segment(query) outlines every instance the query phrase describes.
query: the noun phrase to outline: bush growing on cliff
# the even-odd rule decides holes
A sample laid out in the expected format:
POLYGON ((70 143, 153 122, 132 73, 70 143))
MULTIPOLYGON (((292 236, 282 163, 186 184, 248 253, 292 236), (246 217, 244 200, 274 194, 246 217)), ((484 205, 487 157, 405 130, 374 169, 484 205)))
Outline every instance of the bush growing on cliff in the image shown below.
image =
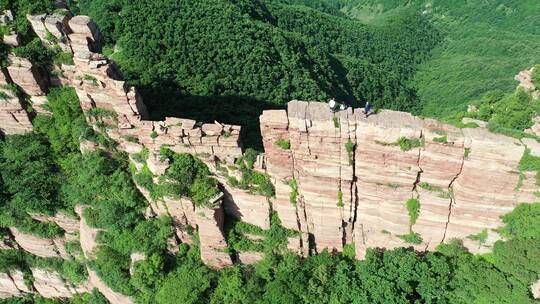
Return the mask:
POLYGON ((540 157, 538 157, 531 155, 531 153, 530 149, 526 148, 522 157, 519 163, 519 167, 518 168, 520 172, 527 171, 532 171, 537 172, 536 179, 536 184, 540 186, 540 157))
POLYGON ((349 165, 353 165, 354 159, 354 152, 356 145, 352 142, 350 137, 345 145, 348 157, 349 165))
POLYGON ((289 197, 291 204, 295 205, 297 204, 298 194, 298 187, 297 183, 295 179, 291 179, 291 180, 287 182, 291 190, 289 197))
POLYGON ((483 229, 480 233, 476 234, 472 234, 466 237, 469 239, 474 241, 478 241, 479 245, 479 247, 483 245, 487 240, 488 236, 488 231, 487 229, 483 229))
POLYGON ((14 208, 14 213, 19 214, 22 212, 35 212, 52 213, 63 205, 58 199, 58 192, 60 177, 59 168, 54 161, 50 146, 45 137, 35 133, 31 133, 23 135, 17 135, 9 136, 4 142, 0 142, 0 172, 6 191, 10 196, 9 208, 14 208))
POLYGON ((423 139, 413 138, 400 137, 397 142, 397 144, 403 152, 404 151, 409 151, 415 148, 421 147, 425 146, 424 145, 423 139))
POLYGON ((537 90, 540 89, 540 64, 538 64, 534 66, 534 69, 532 75, 532 81, 535 86, 537 90))
POLYGON ((421 244, 423 240, 423 239, 419 233, 411 232, 410 233, 403 235, 399 235, 399 238, 408 243, 413 244, 421 244))
POLYGON ((504 236, 511 239, 532 239, 540 237, 540 203, 535 203, 533 204, 520 204, 510 213, 502 216, 502 220, 506 225, 497 231, 504 236))
POLYGON ((14 48, 13 52, 16 56, 25 58, 31 61, 32 63, 44 68, 51 64, 55 53, 43 45, 42 41, 38 38, 34 38, 31 42, 26 45, 14 48))
POLYGON ((274 187, 268 175, 254 170, 254 165, 256 161, 258 154, 255 150, 251 149, 247 149, 243 156, 239 158, 236 162, 236 164, 243 175, 237 186, 241 189, 245 189, 251 192, 266 196, 267 197, 273 197, 275 193, 274 187))
POLYGON ((278 141, 273 142, 282 149, 285 150, 290 150, 290 145, 291 147, 290 141, 281 139, 276 140, 278 141))
POLYGON ((79 152, 79 145, 81 137, 87 132, 88 127, 79 104, 79 100, 73 88, 53 88, 47 96, 48 106, 53 115, 38 115, 34 121, 34 127, 36 131, 47 135, 49 141, 56 154, 64 156, 69 153, 79 152))
POLYGON ((410 226, 413 226, 416 222, 419 216, 420 212, 420 201, 417 199, 412 198, 408 200, 407 199, 406 206, 409 217, 409 222, 410 226))

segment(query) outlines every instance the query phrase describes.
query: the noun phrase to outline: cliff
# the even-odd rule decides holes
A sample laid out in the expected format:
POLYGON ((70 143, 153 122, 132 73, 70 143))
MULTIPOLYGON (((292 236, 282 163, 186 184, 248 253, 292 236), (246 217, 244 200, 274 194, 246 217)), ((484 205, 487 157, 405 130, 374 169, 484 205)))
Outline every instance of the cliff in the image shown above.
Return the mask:
POLYGON ((291 101, 287 110, 265 111, 260 118, 265 150, 267 172, 275 179, 276 195, 273 205, 287 228, 299 230, 312 236, 311 250, 320 251, 324 249, 341 250, 345 244, 355 243, 358 259, 363 257, 367 248, 391 248, 411 245, 420 250, 433 250, 440 243, 459 238, 471 252, 486 252, 499 237, 493 230, 501 226, 500 216, 509 212, 520 202, 534 201, 534 197, 524 188, 537 187, 530 184, 516 191, 519 180, 518 164, 527 146, 519 140, 491 133, 484 128, 460 129, 429 119, 422 119, 406 113, 385 110, 366 117, 360 108, 333 113, 325 103, 291 101), (411 199, 419 202, 419 216, 413 223, 406 204, 411 199), (489 232, 487 240, 481 244, 468 238, 485 230, 489 232), (407 236, 416 233, 422 238, 412 244, 406 242, 407 236), (290 150, 279 146, 279 141, 290 143, 290 150))
MULTIPOLYGON (((501 226, 500 216, 510 212, 518 203, 535 201, 538 188, 533 172, 519 172, 518 165, 527 148, 540 155, 540 145, 534 140, 520 140, 491 133, 486 128, 460 129, 434 120, 415 117, 407 113, 384 110, 366 117, 360 108, 333 113, 324 102, 289 101, 286 110, 265 110, 259 119, 265 153, 259 156, 253 170, 270 176, 276 196, 266 197, 234 186, 227 178, 241 175, 235 164, 242 156, 240 126, 215 123, 203 123, 183 118, 168 117, 163 121, 148 120, 147 108, 137 90, 125 83, 113 62, 99 53, 101 38, 99 30, 89 17, 51 16, 28 16, 37 35, 46 42, 47 31, 66 42, 62 49, 73 54, 73 65, 63 65, 61 76, 54 80, 39 74, 30 61, 10 56, 11 65, 1 73, 0 104, 0 130, 7 135, 31 131, 31 113, 26 112, 26 101, 41 112, 48 84, 71 86, 75 88, 87 120, 96 132, 109 137, 119 144, 118 149, 126 152, 139 173, 147 168, 155 181, 168 170, 169 164, 159 158, 160 148, 165 146, 175 152, 187 152, 198 156, 206 163, 220 184, 222 194, 212 207, 197 207, 187 197, 154 199, 148 190, 139 185, 139 190, 148 200, 147 218, 166 214, 172 218, 176 234, 169 242, 171 252, 177 251, 178 243, 192 243, 191 230, 198 231, 202 261, 217 269, 232 265, 234 261, 253 264, 265 256, 259 252, 240 252, 236 258, 227 253, 228 241, 224 233, 224 220, 229 217, 269 230, 272 211, 276 211, 284 227, 299 232, 298 237, 289 238, 289 249, 303 256, 324 250, 341 251, 348 245, 355 245, 358 260, 362 259, 368 248, 413 247, 418 250, 433 250, 439 244, 458 238, 471 252, 486 252, 501 237, 493 230, 501 226), (480 241, 475 236, 485 231, 488 237, 480 241), (17 94, 7 86, 14 84, 20 90, 17 94)), ((113 303, 133 303, 132 299, 113 291, 89 268, 89 284, 73 287, 59 282, 58 274, 32 268, 36 283, 31 288, 26 286, 20 272, 0 273, 0 296, 21 295, 35 291, 47 297, 66 297, 96 287, 113 303)), ((69 258, 64 247, 66 241, 79 239, 85 258, 92 260, 98 231, 88 226, 83 217, 75 221, 60 214, 54 217, 34 217, 39 220, 55 222, 67 232, 64 237, 52 240, 39 238, 11 229, 14 239, 22 249, 36 256, 69 258)), ((99 148, 97 144, 81 142, 81 151, 99 148)))

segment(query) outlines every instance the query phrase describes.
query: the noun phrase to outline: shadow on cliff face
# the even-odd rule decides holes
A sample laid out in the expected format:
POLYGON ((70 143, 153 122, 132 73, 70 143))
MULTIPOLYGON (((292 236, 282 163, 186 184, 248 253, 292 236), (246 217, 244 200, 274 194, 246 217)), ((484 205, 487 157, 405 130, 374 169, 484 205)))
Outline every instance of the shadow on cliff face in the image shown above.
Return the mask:
POLYGON ((179 88, 175 85, 166 86, 162 83, 159 89, 146 87, 139 87, 139 91, 143 97, 144 102, 148 108, 151 120, 162 120, 166 117, 178 117, 192 119, 204 122, 212 122, 217 121, 221 123, 240 125, 242 126, 242 134, 241 138, 244 149, 251 148, 259 151, 263 151, 262 139, 260 131, 259 118, 263 110, 285 108, 285 105, 280 106, 249 97, 241 96, 196 96, 183 94, 179 88))

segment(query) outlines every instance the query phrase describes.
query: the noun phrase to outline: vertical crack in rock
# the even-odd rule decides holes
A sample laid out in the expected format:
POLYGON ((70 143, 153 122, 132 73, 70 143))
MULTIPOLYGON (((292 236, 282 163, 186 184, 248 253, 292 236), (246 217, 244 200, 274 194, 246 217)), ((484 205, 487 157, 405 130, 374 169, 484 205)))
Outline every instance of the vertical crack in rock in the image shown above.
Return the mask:
MULTIPOLYGON (((309 226, 307 220, 307 216, 305 208, 305 203, 300 194, 298 193, 297 199, 295 207, 295 212, 298 230, 300 233, 299 238, 300 252, 306 252, 306 246, 309 253, 311 251, 310 244, 304 244, 303 238, 303 234, 304 230, 309 236, 309 226), (302 217, 305 224, 304 229, 303 229, 302 224, 302 217)), ((290 152, 292 167, 292 178, 296 181, 298 190, 298 181, 297 179, 299 176, 296 169, 296 159, 293 148, 290 152)), ((309 147, 309 134, 307 131, 308 127, 306 122, 308 109, 305 110, 303 119, 306 127, 307 136, 307 141, 309 154, 311 154, 309 147)), ((291 141, 290 130, 288 130, 289 137, 289 141, 291 141)))
POLYGON ((464 147, 462 156, 461 161, 461 165, 459 170, 455 177, 453 178, 449 184, 448 188, 449 198, 450 200, 448 208, 448 212, 447 221, 446 220, 442 241, 441 239, 440 244, 444 243, 445 240, 452 213, 452 209, 454 204, 456 203, 453 191, 453 186, 454 182, 458 179, 461 174, 463 170, 465 159, 465 147, 464 147))
MULTIPOLYGON (((418 198, 419 198, 419 194, 417 190, 418 184, 419 184, 421 180, 421 176, 423 172, 423 170, 420 165, 422 147, 419 147, 418 150, 417 165, 419 169, 419 170, 417 173, 417 177, 413 185, 412 192, 415 192, 417 197, 418 198)), ((421 131, 420 138, 421 142, 424 138, 423 131, 421 131)))
MULTIPOLYGON (((356 120, 355 118, 354 131, 354 148, 352 154, 353 171, 352 182, 350 188, 351 194, 351 198, 353 201, 351 204, 351 209, 354 208, 352 214, 351 229, 351 233, 354 240, 355 226, 356 222, 358 218, 358 213, 359 201, 357 184, 356 167, 356 150, 358 149, 357 126, 356 120)), ((363 241, 365 245, 365 241, 363 225, 361 225, 363 241)))
MULTIPOLYGON (((342 224, 342 246, 345 246, 347 238, 347 221, 345 221, 344 204, 343 200, 342 183, 343 182, 342 175, 342 166, 343 166, 342 162, 343 144, 341 140, 342 138, 342 134, 341 121, 334 113, 333 117, 334 121, 334 125, 336 120, 338 121, 337 126, 338 124, 337 133, 337 138, 339 138, 339 174, 338 197, 338 204, 342 205, 337 207, 340 209, 342 224), (339 200, 341 196, 341 203, 339 200)), ((348 120, 347 125, 348 127, 348 120)))
POLYGON ((25 294, 25 292, 23 290, 19 289, 19 288, 15 282, 14 278, 12 276, 9 271, 6 271, 5 273, 7 276, 12 282, 13 286, 15 286, 15 287, 21 294, 25 294))
POLYGON ((21 124, 21 123, 13 113, 9 113, 12 118, 16 123, 21 124))

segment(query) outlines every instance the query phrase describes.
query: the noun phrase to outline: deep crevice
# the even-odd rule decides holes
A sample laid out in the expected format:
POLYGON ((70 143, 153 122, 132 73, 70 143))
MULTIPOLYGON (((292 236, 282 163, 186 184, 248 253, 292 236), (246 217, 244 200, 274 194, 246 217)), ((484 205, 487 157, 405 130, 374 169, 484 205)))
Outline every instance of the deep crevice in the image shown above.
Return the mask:
MULTIPOLYGON (((358 218, 358 211, 359 203, 358 190, 357 181, 358 179, 356 173, 356 152, 358 148, 358 139, 356 135, 357 131, 357 123, 355 119, 354 132, 354 147, 352 155, 353 171, 353 179, 350 187, 351 197, 354 203, 354 207, 352 203, 350 208, 354 208, 354 212, 352 214, 352 219, 351 226, 352 224, 351 233, 354 241, 355 230, 355 226, 358 218)), ((365 244, 363 225, 362 226, 362 236, 365 244)), ((354 116, 354 111, 353 114, 354 116)))
MULTIPOLYGON (((304 203, 298 190, 298 195, 297 200, 295 206, 295 212, 297 224, 298 231, 300 232, 299 239, 300 249, 302 253, 306 252, 305 247, 307 245, 307 251, 309 255, 312 249, 311 243, 308 239, 308 243, 309 244, 304 244, 303 238, 303 233, 301 217, 302 216, 305 223, 305 232, 310 236, 308 221, 304 203)), ((296 159, 293 151, 291 149, 290 154, 292 166, 292 176, 293 180, 297 183, 297 189, 298 189, 298 185, 296 169, 296 159)), ((303 120, 306 127, 306 131, 308 127, 306 123, 308 110, 307 108, 303 120)), ((305 132, 307 133, 307 141, 309 154, 311 154, 309 142, 309 132, 305 132)), ((289 140, 291 142, 289 126, 287 130, 289 136, 289 140)))
MULTIPOLYGON (((413 183, 412 192, 415 192, 417 196, 418 199, 419 195, 419 194, 417 190, 418 184, 419 184, 421 180, 421 176, 423 172, 423 170, 420 165, 421 156, 422 148, 424 147, 419 147, 418 150, 417 165, 419 169, 418 173, 417 171, 417 176, 415 182, 413 183)), ((421 142, 424 138, 423 131, 421 131, 420 138, 421 142)))
POLYGON ((459 170, 455 177, 450 182, 448 187, 448 191, 450 199, 450 203, 449 203, 447 220, 445 224, 445 226, 442 241, 441 239, 440 244, 444 243, 446 236, 451 217, 453 207, 456 202, 453 191, 453 185, 454 183, 458 178, 461 174, 463 170, 465 159, 465 149, 464 147, 463 154, 460 168, 459 170))

